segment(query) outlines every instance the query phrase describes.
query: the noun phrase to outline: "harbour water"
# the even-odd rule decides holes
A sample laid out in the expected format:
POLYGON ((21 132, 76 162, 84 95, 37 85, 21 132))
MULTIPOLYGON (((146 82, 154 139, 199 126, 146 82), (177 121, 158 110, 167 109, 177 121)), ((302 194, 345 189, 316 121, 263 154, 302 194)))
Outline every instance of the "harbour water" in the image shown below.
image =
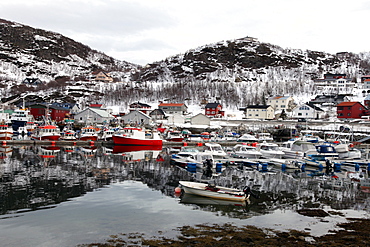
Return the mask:
POLYGON ((336 223, 345 221, 349 217, 364 218, 369 216, 370 195, 369 191, 360 189, 358 183, 354 180, 329 179, 323 176, 309 176, 309 169, 304 172, 297 170, 283 172, 273 168, 268 172, 230 166, 223 171, 216 180, 218 184, 233 187, 249 185, 258 197, 251 197, 250 202, 246 204, 215 200, 194 196, 176 194, 175 190, 180 180, 193 180, 196 175, 176 166, 170 164, 170 154, 168 150, 122 152, 116 149, 105 147, 64 147, 28 145, 24 146, 3 146, 1 150, 0 171, 0 246, 71 246, 104 241, 112 235, 134 233, 149 236, 163 235, 173 237, 177 234, 176 228, 186 225, 231 223, 239 226, 246 225, 283 230, 292 229, 309 231, 312 235, 322 235, 335 228, 336 223), (300 213, 300 209, 315 209, 327 212, 327 216, 311 217, 300 213))

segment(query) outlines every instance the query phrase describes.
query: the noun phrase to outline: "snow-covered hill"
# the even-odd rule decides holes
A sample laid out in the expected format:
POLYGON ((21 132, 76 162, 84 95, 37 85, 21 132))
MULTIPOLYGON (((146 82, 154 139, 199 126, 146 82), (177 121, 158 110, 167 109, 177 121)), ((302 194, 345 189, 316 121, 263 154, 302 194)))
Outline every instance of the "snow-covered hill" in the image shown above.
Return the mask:
POLYGON ((266 97, 274 95, 291 95, 303 101, 318 92, 314 90, 313 79, 322 78, 325 73, 344 73, 358 82, 361 76, 370 73, 370 53, 357 54, 346 52, 334 54, 305 50, 287 49, 271 44, 259 42, 256 38, 246 37, 209 44, 190 50, 183 54, 178 54, 161 61, 152 63, 143 67, 124 61, 119 61, 59 34, 0 19, 0 94, 2 98, 11 99, 14 94, 26 93, 31 94, 26 100, 88 102, 99 102, 108 105, 116 105, 126 110, 130 103, 137 101, 155 104, 160 101, 175 102, 184 102, 190 105, 199 105, 203 102, 219 101, 225 108, 234 109, 250 104, 262 103, 266 97), (118 83, 97 83, 86 80, 91 72, 98 69, 109 71, 118 83), (28 87, 20 84, 27 77, 34 77, 46 82, 44 86, 28 87))

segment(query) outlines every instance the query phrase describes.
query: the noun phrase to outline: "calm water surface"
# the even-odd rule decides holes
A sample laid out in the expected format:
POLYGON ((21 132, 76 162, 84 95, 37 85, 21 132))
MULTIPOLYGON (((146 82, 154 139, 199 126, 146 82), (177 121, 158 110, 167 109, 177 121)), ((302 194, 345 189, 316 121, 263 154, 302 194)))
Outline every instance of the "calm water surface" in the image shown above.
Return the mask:
POLYGON ((229 168, 217 179, 218 184, 237 187, 247 184, 253 187, 254 191, 260 195, 260 199, 252 198, 250 204, 244 206, 237 203, 213 200, 187 195, 180 197, 173 192, 179 180, 191 180, 195 175, 170 164, 166 151, 143 152, 127 152, 106 148, 77 147, 65 148, 27 146, 3 148, 0 166, 0 246, 74 246, 80 244, 102 241, 112 235, 123 233, 144 233, 147 237, 162 234, 169 236, 176 236, 176 228, 184 225, 232 223, 236 225, 253 225, 284 230, 289 229, 310 230, 311 234, 321 235, 334 227, 335 223, 344 221, 346 217, 368 217, 369 207, 369 194, 359 190, 355 183, 347 184, 340 188, 328 187, 328 182, 318 178, 309 177, 304 173, 263 173, 256 171, 241 170, 235 167, 229 168), (324 218, 302 216, 296 212, 301 208, 318 208, 330 212, 339 212, 344 215, 333 214, 324 218))

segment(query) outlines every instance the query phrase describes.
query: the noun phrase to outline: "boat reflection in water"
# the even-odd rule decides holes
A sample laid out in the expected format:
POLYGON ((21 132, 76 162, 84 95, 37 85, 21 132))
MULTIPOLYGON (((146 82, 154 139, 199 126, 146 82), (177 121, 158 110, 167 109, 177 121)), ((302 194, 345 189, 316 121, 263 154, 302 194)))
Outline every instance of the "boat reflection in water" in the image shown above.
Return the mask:
POLYGON ((148 161, 150 158, 156 159, 159 154, 162 150, 162 146, 127 146, 115 145, 113 148, 112 154, 117 155, 122 155, 123 159, 123 161, 128 162, 148 161))
POLYGON ((211 198, 185 193, 183 193, 180 197, 180 203, 185 204, 207 205, 216 205, 227 206, 244 207, 248 204, 248 200, 242 201, 236 201, 217 199, 211 198))

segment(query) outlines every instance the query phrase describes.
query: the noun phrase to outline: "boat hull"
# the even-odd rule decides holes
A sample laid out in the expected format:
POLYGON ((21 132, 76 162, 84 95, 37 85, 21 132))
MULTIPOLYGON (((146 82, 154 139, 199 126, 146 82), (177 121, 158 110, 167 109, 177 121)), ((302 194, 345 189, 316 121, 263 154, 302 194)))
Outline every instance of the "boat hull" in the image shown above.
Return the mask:
POLYGON ((241 201, 246 201, 249 197, 250 196, 245 194, 242 191, 228 188, 222 187, 217 186, 218 191, 208 190, 207 185, 207 184, 202 183, 190 182, 180 181, 179 183, 182 187, 185 193, 202 196, 212 198, 224 200, 241 201))
POLYGON ((79 138, 81 141, 97 141, 98 137, 96 136, 83 136, 79 138))

